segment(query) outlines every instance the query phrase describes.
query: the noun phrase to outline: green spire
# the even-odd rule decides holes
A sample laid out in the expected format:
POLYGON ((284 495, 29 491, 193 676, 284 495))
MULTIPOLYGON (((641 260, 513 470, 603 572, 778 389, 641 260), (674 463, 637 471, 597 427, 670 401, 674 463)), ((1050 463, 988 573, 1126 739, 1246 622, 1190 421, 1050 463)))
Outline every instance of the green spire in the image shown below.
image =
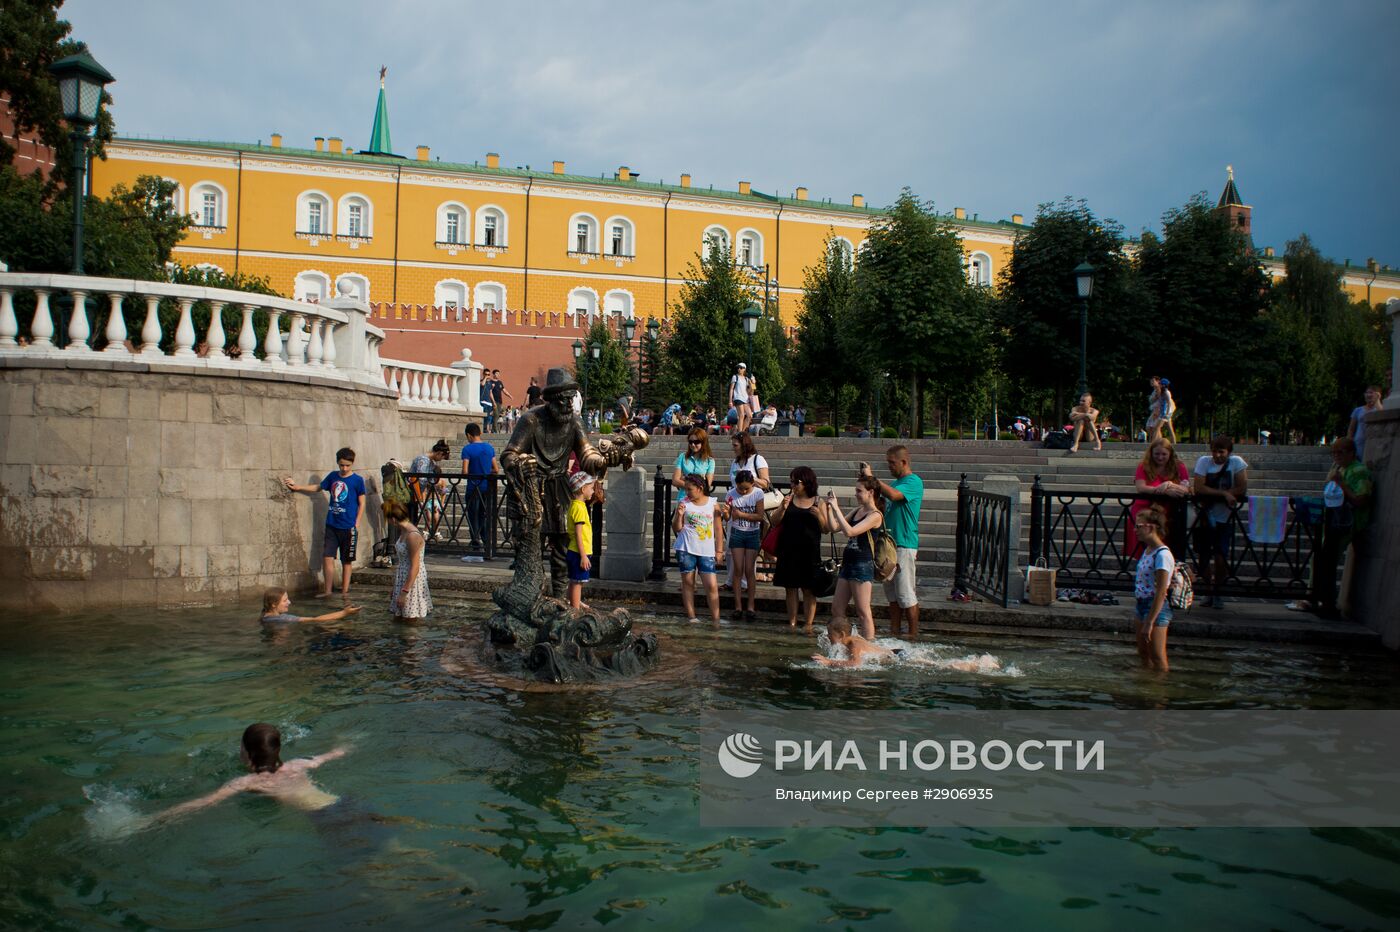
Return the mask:
POLYGON ((392 155, 392 148, 384 83, 387 67, 381 67, 379 92, 371 137, 368 147, 364 150, 364 154, 392 155))

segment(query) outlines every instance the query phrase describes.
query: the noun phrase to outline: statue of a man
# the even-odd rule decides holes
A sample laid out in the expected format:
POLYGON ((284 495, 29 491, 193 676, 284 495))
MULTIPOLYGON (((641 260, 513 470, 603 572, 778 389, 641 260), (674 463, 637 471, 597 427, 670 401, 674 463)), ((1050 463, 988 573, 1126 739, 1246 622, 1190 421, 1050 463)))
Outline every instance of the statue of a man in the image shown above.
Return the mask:
MULTIPOLYGON (((544 404, 522 415, 500 458, 503 470, 509 475, 533 474, 541 486, 542 513, 540 526, 541 544, 550 567, 551 591, 554 598, 564 598, 568 579, 565 553, 568 541, 567 509, 570 499, 568 471, 570 453, 575 455, 580 469, 601 478, 610 463, 591 443, 581 419, 574 409, 579 387, 563 368, 550 368, 542 393, 544 404)), ((516 496, 511 496, 509 506, 512 522, 522 520, 516 512, 516 496)))

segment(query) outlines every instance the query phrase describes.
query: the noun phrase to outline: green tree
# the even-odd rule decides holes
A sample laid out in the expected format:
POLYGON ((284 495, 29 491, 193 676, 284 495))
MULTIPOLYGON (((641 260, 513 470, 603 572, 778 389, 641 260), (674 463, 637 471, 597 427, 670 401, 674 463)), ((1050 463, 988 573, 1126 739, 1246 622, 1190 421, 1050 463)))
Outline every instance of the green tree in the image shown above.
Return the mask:
POLYGON ((849 382, 850 366, 841 342, 843 322, 852 312, 855 290, 855 275, 851 256, 842 248, 843 242, 828 236, 822 262, 804 270, 804 292, 797 322, 796 347, 792 357, 792 379, 796 387, 813 397, 829 399, 831 403, 830 423, 840 424, 841 390, 849 382))
POLYGON ((1168 353, 1139 359, 1136 375, 1140 381, 1152 373, 1170 377, 1176 402, 1191 413, 1192 434, 1198 434, 1202 411, 1215 415, 1232 405, 1249 389, 1263 334, 1263 313, 1268 305, 1269 280, 1245 236, 1232 225, 1228 216, 1213 209, 1200 194, 1181 207, 1164 213, 1162 238, 1144 237, 1138 261, 1146 308, 1136 316, 1136 331, 1154 346, 1165 348, 1168 353))
POLYGON ((1031 397, 1039 390, 1049 391, 1053 398, 1053 418, 1063 418, 1078 380, 1080 345, 1079 306, 1073 270, 1085 260, 1097 269, 1089 309, 1087 371, 1090 390, 1098 397, 1117 395, 1130 378, 1144 377, 1152 357, 1137 325, 1142 310, 1133 268, 1124 253, 1121 227, 1114 221, 1097 218, 1084 201, 1067 198, 1060 202, 1040 204, 1033 227, 1019 235, 1000 277, 1001 299, 996 308, 996 322, 1005 339, 1004 364, 1016 400, 1031 397))
POLYGON ((873 225, 855 272, 854 312, 846 317, 841 340, 848 363, 869 379, 870 373, 887 371, 910 382, 913 409, 909 415, 916 435, 922 434, 924 386, 951 385, 972 377, 986 365, 988 320, 973 318, 986 304, 964 272, 961 241, 954 227, 934 214, 933 208, 904 189, 888 214, 873 225))
POLYGON ((633 394, 635 384, 634 373, 627 360, 622 344, 612 333, 601 318, 594 321, 585 339, 585 352, 576 362, 575 377, 581 385, 587 384, 586 405, 607 408, 612 406, 620 396, 633 394), (596 341, 600 346, 600 354, 597 360, 592 358, 591 347, 596 341))
MULTIPOLYGON (((69 37, 72 25, 56 16, 63 0, 6 0, 0 7, 0 92, 9 96, 11 112, 20 133, 36 132, 44 143, 54 148, 59 177, 66 178, 73 154, 68 128, 63 119, 57 84, 47 68, 61 58, 87 50, 86 44, 69 37)), ((101 157, 104 144, 112 138, 113 124, 110 112, 111 96, 104 91, 99 119, 94 134, 94 153, 101 157)), ((0 165, 12 164, 15 149, 0 136, 0 165)))

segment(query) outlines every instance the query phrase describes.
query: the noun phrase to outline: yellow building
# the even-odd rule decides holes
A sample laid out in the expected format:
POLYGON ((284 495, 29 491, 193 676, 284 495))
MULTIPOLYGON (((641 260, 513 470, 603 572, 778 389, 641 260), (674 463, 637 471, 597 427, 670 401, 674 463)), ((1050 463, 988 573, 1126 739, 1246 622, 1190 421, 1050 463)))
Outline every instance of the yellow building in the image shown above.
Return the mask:
MULTIPOLYGON (((275 288, 296 298, 330 297, 341 284, 371 302, 446 307, 667 316, 687 269, 711 238, 718 239, 774 298, 783 321, 792 324, 800 301, 805 269, 817 263, 828 237, 853 256, 881 211, 867 206, 859 193, 844 204, 812 199, 801 186, 788 198, 761 193, 742 180, 733 191, 696 186, 686 173, 673 185, 640 179, 625 166, 603 178, 568 173, 562 160, 546 170, 502 167, 495 152, 472 164, 435 161, 423 145, 412 159, 390 155, 382 87, 379 113, 369 149, 352 153, 339 138, 316 138, 311 149, 287 147, 278 133, 265 144, 115 139, 93 169, 93 191, 103 193, 142 174, 162 175, 178 183, 177 205, 195 220, 176 252, 178 262, 266 276, 275 288)), ((970 276, 989 285, 1009 255, 1022 215, 995 222, 981 221, 958 208, 952 220, 964 238, 970 276)))

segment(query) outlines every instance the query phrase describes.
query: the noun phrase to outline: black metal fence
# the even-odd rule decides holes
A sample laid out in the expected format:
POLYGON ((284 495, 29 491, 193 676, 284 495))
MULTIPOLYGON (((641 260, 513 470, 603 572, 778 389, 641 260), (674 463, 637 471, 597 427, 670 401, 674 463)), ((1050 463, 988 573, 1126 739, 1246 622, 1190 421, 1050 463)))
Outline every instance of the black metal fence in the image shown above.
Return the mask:
MULTIPOLYGON (((514 559, 515 549, 512 539, 512 524, 506 504, 508 479, 502 474, 405 473, 405 479, 410 481, 410 495, 415 499, 421 494, 422 499, 409 503, 415 523, 423 533, 428 553, 463 554, 478 554, 488 561, 500 558, 514 559), (422 492, 415 494, 414 479, 422 492)), ((604 504, 595 502, 590 505, 590 516, 593 526, 592 571, 595 576, 601 573, 601 548, 604 532, 604 504)))
POLYGON ((1019 545, 1019 541, 1012 541, 1010 533, 1013 507, 1020 507, 1009 496, 972 489, 963 473, 958 488, 956 525, 955 587, 966 592, 976 592, 1006 607, 1008 603, 1008 588, 1011 548, 1019 545))
POLYGON ((1188 560, 1199 567, 1217 550, 1223 552, 1226 571, 1223 584, 1211 590, 1212 594, 1266 598, 1295 598, 1309 596, 1312 557, 1321 535, 1321 509, 1310 499, 1290 498, 1280 540, 1272 541, 1278 529, 1251 525, 1249 508, 1245 502, 1228 505, 1217 498, 1206 499, 1151 493, 1101 493, 1044 488, 1038 475, 1033 483, 1029 544, 1031 566, 1043 558, 1057 573, 1057 586, 1131 590, 1143 546, 1134 538, 1130 548, 1129 530, 1136 512, 1156 504, 1168 515, 1167 545, 1178 560, 1188 560))
MULTIPOLYGON (((665 472, 662 466, 658 464, 653 480, 653 514, 652 531, 653 567, 648 579, 655 581, 665 579, 665 568, 675 565, 675 556, 671 546, 673 536, 671 527, 678 491, 672 484, 672 475, 665 472)), ((730 487, 729 478, 716 478, 712 484, 711 494, 718 492, 721 497, 730 487)), ((784 492, 790 488, 790 483, 773 482, 771 486, 773 490, 784 492)))

